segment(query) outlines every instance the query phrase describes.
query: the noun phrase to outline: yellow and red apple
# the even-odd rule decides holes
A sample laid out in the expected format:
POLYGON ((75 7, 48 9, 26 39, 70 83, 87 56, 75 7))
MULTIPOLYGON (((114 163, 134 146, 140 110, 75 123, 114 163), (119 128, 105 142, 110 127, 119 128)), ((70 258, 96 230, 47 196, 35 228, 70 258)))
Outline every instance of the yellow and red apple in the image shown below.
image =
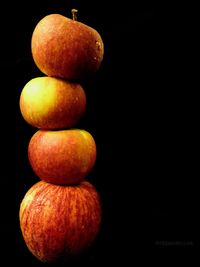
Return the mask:
POLYGON ((20 98, 20 110, 22 115, 26 122, 35 127, 45 129, 56 129, 69 128, 74 126, 80 119, 83 115, 85 111, 86 107, 86 96, 81 84, 69 82, 65 80, 51 77, 44 76, 31 79, 24 87, 21 93, 20 98))
POLYGON ((99 233, 101 222, 101 214, 102 216, 100 197, 95 187, 85 180, 78 185, 74 186, 63 186, 50 184, 43 181, 39 181, 31 187, 25 195, 21 203, 19 213, 20 225, 23 237, 26 244, 31 253, 41 261, 50 263, 64 260, 71 256, 77 255, 87 250, 94 241, 99 233))
POLYGON ((100 34, 93 28, 83 23, 64 16, 60 14, 49 14, 41 19, 36 26, 33 32, 31 42, 32 57, 35 63, 40 70, 40 71, 49 76, 57 77, 72 80, 77 80, 85 78, 94 74, 99 68, 103 59, 104 49, 104 45, 100 34))
POLYGON ((53 131, 47 130, 38 130, 31 138, 28 145, 28 156, 30 164, 33 170, 40 179, 54 184, 61 184, 65 185, 70 184, 76 184, 82 181, 92 169, 95 163, 96 159, 96 145, 94 139, 91 134, 87 131, 79 129, 70 129, 66 130, 53 131))

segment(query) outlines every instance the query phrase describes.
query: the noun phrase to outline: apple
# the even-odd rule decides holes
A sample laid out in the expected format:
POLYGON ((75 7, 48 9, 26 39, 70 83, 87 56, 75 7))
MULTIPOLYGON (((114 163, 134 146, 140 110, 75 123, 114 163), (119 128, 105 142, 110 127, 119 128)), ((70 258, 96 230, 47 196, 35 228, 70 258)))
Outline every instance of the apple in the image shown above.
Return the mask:
POLYGON ((79 185, 73 186, 64 186, 47 183, 43 181, 39 181, 28 190, 21 202, 19 212, 20 227, 24 241, 31 253, 42 262, 52 262, 61 261, 82 253, 90 248, 99 233, 102 217, 101 203, 99 195, 95 187, 87 181, 83 181, 79 185))
POLYGON ((95 163, 96 159, 96 145, 94 139, 91 134, 87 131, 79 129, 56 130, 41 130, 41 129, 34 133, 29 142, 28 147, 28 158, 31 166, 33 170, 36 174, 41 180, 55 184, 65 185, 68 184, 76 184, 82 181, 92 169, 95 163))
POLYGON ((21 113, 26 122, 35 127, 45 129, 53 129, 70 128, 74 126, 84 114, 86 107, 86 96, 84 91, 81 85, 77 83, 65 80, 52 77, 44 76, 46 77, 39 77, 31 79, 24 87, 21 93, 20 98, 20 107, 21 113))
POLYGON ((57 77, 72 80, 80 80, 92 75, 100 68, 104 53, 104 44, 101 35, 93 28, 79 21, 67 17, 60 14, 49 14, 44 17, 38 22, 33 31, 31 41, 31 48, 33 60, 40 71, 49 76, 57 77))

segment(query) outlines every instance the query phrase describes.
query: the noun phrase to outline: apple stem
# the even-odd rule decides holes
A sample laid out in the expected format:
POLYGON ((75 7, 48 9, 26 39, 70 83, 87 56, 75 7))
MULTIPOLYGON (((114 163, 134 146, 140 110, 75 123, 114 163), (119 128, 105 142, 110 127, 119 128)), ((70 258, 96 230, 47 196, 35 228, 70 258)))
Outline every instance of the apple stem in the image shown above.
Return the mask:
POLYGON ((77 21, 77 16, 78 10, 76 9, 72 9, 71 11, 73 20, 76 21, 77 21))

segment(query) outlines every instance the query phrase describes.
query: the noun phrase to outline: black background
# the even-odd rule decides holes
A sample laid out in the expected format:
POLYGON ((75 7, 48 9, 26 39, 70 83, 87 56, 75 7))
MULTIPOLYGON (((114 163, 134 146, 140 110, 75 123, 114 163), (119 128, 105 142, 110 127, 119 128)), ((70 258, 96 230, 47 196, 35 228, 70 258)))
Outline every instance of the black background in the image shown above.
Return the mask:
POLYGON ((78 20, 96 29, 104 39, 105 53, 100 70, 89 80, 82 82, 87 96, 87 112, 76 126, 87 130, 94 136, 97 146, 97 160, 94 168, 87 179, 96 186, 102 199, 103 219, 101 231, 94 245, 89 252, 67 264, 71 266, 114 264, 121 262, 125 267, 128 261, 134 263, 137 257, 158 254, 167 250, 194 251, 199 245, 197 230, 199 210, 197 188, 198 172, 197 121, 197 93, 198 87, 195 82, 196 74, 194 66, 195 58, 193 35, 191 28, 196 22, 193 13, 195 7, 189 10, 186 6, 167 6, 155 4, 150 1, 140 1, 133 3, 126 1, 111 4, 110 1, 51 1, 19 1, 8 8, 10 15, 2 19, 1 28, 1 72, 3 80, 1 99, 1 137, 3 168, 1 180, 2 204, 1 233, 3 237, 3 253, 8 263, 13 260, 17 264, 32 266, 46 266, 31 255, 24 243, 19 227, 18 214, 20 202, 26 192, 38 179, 31 169, 27 159, 27 147, 29 139, 36 130, 24 121, 19 111, 19 99, 22 88, 32 78, 43 75, 36 67, 31 56, 30 43, 32 32, 38 21, 47 14, 56 13, 71 16, 70 8, 78 8, 78 20))

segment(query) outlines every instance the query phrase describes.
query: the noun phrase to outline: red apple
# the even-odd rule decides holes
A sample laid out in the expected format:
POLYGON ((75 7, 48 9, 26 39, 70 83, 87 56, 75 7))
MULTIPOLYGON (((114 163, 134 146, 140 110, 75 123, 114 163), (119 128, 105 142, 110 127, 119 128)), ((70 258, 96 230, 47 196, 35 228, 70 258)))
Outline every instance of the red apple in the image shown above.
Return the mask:
POLYGON ((48 130, 38 130, 31 138, 28 147, 28 156, 30 164, 32 168, 38 177, 42 180, 55 184, 74 184, 78 183, 84 179, 94 166, 96 159, 96 145, 94 140, 91 134, 85 130, 75 129, 71 129, 67 130, 52 131, 48 130))
POLYGON ((31 187, 25 195, 21 203, 19 213, 20 225, 23 237, 28 248, 36 258, 44 262, 49 262, 61 261, 75 255, 81 253, 90 248, 91 245, 99 232, 101 221, 101 207, 100 198, 98 193, 93 185, 86 181, 83 182, 76 186, 63 186, 50 184, 43 181, 39 181, 31 187))
POLYGON ((85 112, 86 104, 86 96, 84 91, 80 84, 76 83, 69 82, 65 80, 55 78, 45 76, 47 77, 39 77, 31 79, 24 87, 21 93, 20 98, 20 107, 21 113, 26 122, 35 127, 45 129, 53 129, 70 128, 74 126, 79 120, 85 112))
POLYGON ((42 18, 35 27, 32 35, 31 46, 33 59, 40 71, 49 76, 58 77, 70 80, 78 80, 93 75, 99 68, 103 59, 104 49, 104 45, 100 34, 93 28, 83 23, 66 17, 60 14, 51 14, 42 18))

